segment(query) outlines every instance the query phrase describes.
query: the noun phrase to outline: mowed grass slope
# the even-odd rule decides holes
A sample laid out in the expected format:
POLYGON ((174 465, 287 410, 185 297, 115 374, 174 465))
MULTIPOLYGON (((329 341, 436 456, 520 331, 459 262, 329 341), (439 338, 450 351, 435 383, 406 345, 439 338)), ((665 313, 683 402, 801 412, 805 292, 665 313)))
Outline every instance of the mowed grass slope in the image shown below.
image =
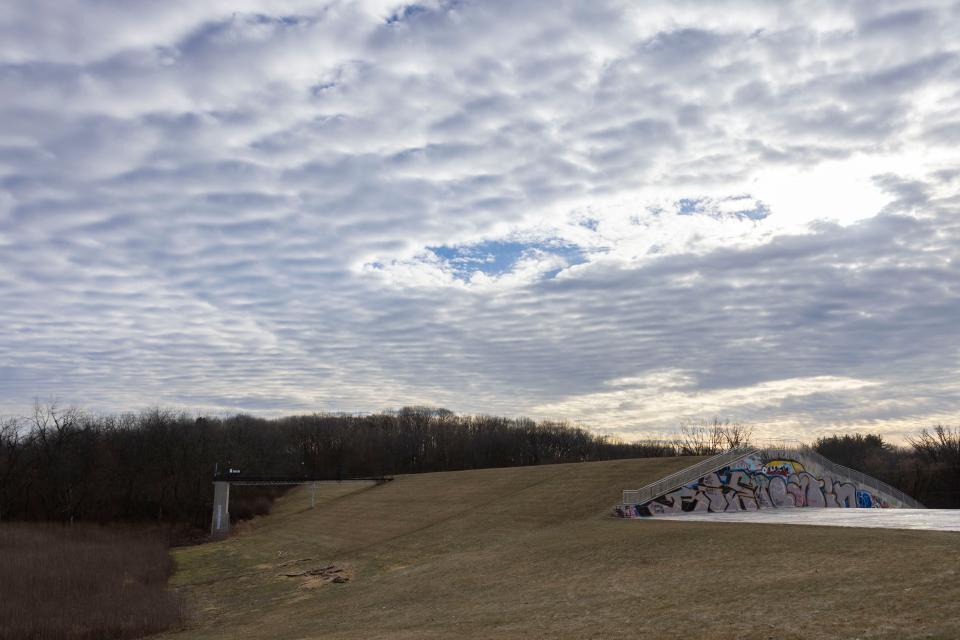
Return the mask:
POLYGON ((177 550, 175 584, 192 607, 193 619, 175 638, 595 638, 618 637, 683 638, 960 638, 960 535, 952 533, 816 527, 615 520, 607 515, 623 488, 637 487, 694 462, 692 458, 663 458, 412 475, 378 487, 345 484, 325 487, 312 511, 305 488, 282 497, 274 512, 226 541, 177 550), (331 583, 330 568, 349 582, 331 583), (319 575, 284 575, 312 570, 319 575))

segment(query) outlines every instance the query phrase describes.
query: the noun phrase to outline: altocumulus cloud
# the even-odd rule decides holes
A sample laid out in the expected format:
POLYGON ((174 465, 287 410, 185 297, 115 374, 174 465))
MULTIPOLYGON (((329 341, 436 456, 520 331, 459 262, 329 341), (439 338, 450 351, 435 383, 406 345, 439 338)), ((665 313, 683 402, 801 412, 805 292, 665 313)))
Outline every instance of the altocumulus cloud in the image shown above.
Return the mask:
POLYGON ((944 2, 419 2, 107 2, 10 0, 0 13, 0 412, 23 413, 37 396, 109 411, 158 404, 218 411, 370 410, 419 402, 477 411, 581 420, 614 434, 658 434, 687 419, 716 414, 757 423, 764 434, 806 436, 838 429, 871 429, 898 437, 932 421, 956 420, 960 399, 960 54, 960 4, 944 2))

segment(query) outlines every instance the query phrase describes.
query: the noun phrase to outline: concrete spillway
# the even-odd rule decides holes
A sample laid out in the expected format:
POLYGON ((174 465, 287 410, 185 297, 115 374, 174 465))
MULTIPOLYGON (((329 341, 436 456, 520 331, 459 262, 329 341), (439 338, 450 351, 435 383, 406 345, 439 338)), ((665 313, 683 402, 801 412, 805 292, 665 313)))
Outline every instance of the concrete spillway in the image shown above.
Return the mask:
POLYGON ((617 515, 630 518, 671 516, 688 513, 698 514, 747 512, 804 507, 823 508, 897 508, 923 509, 923 505, 904 493, 874 478, 831 462, 808 447, 734 450, 707 459, 640 489, 624 491, 622 503, 615 508, 617 515))
POLYGON ((795 508, 717 513, 687 513, 657 516, 657 520, 676 520, 724 523, 740 523, 831 526, 841 527, 952 531, 960 532, 960 509, 917 509, 901 508, 879 509, 799 509, 795 508))

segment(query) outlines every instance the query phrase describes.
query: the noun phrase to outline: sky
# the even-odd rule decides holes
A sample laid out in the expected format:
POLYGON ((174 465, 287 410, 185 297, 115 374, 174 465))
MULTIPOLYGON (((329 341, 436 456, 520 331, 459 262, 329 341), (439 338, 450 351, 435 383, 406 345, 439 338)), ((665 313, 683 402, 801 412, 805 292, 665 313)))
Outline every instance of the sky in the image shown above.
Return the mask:
POLYGON ((214 413, 370 412, 410 405, 442 406, 455 411, 566 420, 627 439, 668 434, 682 424, 718 417, 752 424, 760 436, 805 439, 836 432, 876 432, 898 441, 933 423, 960 423, 960 38, 960 3, 874 0, 852 2, 431 0, 420 3, 275 0, 5 0, 0 15, 0 415, 24 415, 37 399, 106 412, 159 406, 214 413))

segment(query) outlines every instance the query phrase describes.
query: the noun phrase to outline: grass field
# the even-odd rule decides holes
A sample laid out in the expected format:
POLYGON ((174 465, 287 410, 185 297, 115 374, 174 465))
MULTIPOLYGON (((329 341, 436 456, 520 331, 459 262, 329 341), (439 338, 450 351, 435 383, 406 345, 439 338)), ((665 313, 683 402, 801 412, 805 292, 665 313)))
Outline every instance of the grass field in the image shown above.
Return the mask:
POLYGON ((191 608, 187 629, 166 636, 184 638, 600 638, 617 637, 743 639, 840 638, 960 638, 960 535, 954 533, 813 527, 616 520, 607 516, 621 489, 639 486, 693 462, 693 458, 662 458, 414 475, 377 487, 346 485, 328 488, 313 511, 303 489, 281 498, 271 515, 254 521, 226 541, 174 550, 178 569, 173 581, 191 608))

